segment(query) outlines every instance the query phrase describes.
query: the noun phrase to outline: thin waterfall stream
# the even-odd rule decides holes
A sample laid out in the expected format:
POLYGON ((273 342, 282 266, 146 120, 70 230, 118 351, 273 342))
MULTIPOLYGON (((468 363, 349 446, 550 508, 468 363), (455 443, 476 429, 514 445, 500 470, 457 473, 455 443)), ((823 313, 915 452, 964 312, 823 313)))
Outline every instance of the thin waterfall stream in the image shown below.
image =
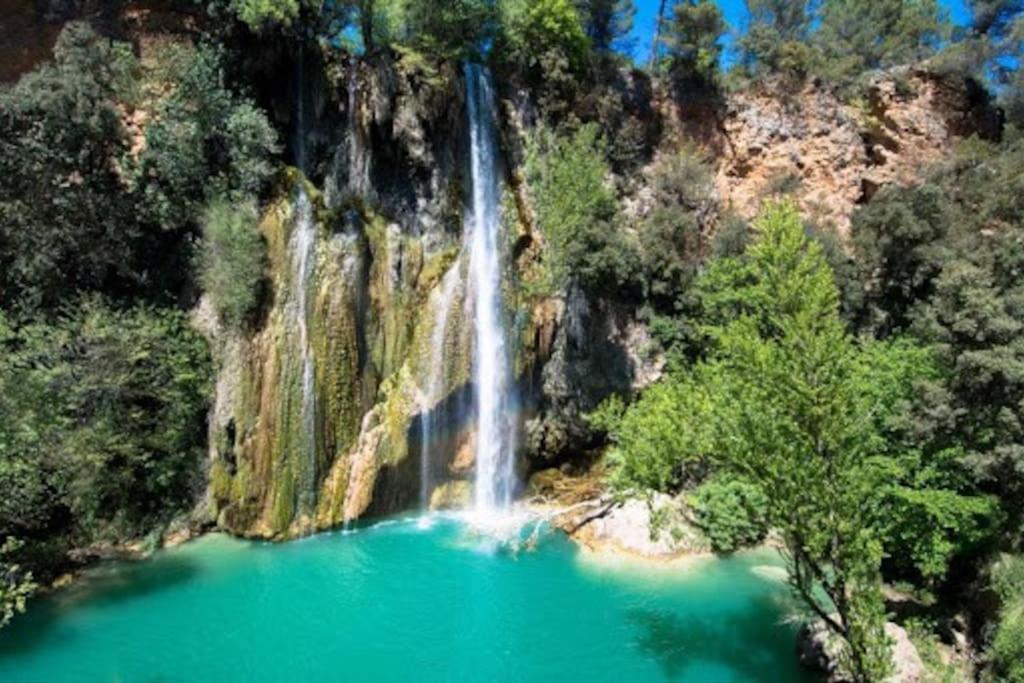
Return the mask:
POLYGON ((473 375, 477 419, 476 450, 475 510, 477 514, 486 515, 510 506, 515 486, 514 451, 510 396, 512 384, 503 323, 501 288, 499 167, 496 134, 496 116, 492 84, 488 70, 478 65, 466 64, 465 71, 471 149, 472 209, 467 222, 469 245, 469 295, 472 299, 474 336, 473 375))
POLYGON ((436 294, 433 325, 430 338, 430 351, 428 376, 421 400, 421 436, 420 499, 421 509, 429 508, 432 480, 430 450, 435 446, 433 442, 435 428, 443 419, 438 415, 446 387, 446 348, 449 313, 461 284, 461 270, 457 262, 446 273, 436 294))
MULTIPOLYGON (((290 298, 293 318, 298 333, 301 370, 301 417, 308 459, 302 496, 313 499, 300 501, 311 515, 315 508, 316 470, 317 465, 316 434, 315 361, 309 333, 310 308, 308 293, 315 269, 316 253, 316 229, 312 204, 303 182, 298 182, 296 195, 293 232, 290 245, 292 274, 290 298)), ((303 174, 307 173, 305 148, 306 144, 305 97, 303 59, 297 60, 297 99, 294 147, 296 166, 303 174)))

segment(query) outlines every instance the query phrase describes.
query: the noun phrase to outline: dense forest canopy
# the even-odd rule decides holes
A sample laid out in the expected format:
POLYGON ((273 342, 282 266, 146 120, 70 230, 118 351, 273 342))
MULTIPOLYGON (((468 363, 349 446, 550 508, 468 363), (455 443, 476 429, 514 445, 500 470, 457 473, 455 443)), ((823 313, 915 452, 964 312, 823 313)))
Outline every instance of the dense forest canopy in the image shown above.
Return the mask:
POLYGON ((724 13, 712 0, 659 1, 650 62, 637 64, 625 53, 637 10, 630 0, 214 0, 201 9, 205 29, 146 60, 102 26, 67 22, 47 60, 0 92, 0 625, 23 609, 27 595, 66 567, 71 549, 154 534, 195 505, 205 485, 206 418, 215 371, 208 347, 189 320, 202 295, 229 330, 250 331, 265 309, 268 246, 255 227, 294 151, 292 107, 261 79, 264 56, 277 68, 393 59, 428 87, 459 60, 487 61, 504 96, 524 97, 535 105, 516 174, 545 243, 538 263, 519 284, 527 297, 565 297, 574 290, 627 307, 644 323, 669 366, 663 378, 638 395, 613 396, 587 417, 608 442, 612 486, 620 497, 665 492, 682 498, 717 551, 730 552, 775 534, 782 542, 793 588, 843 643, 843 666, 856 680, 882 680, 890 670, 884 586, 898 586, 922 608, 913 626, 924 641, 937 639, 953 614, 971 611, 983 676, 1024 682, 1024 136, 1024 73, 1018 67, 1024 31, 1024 1, 971 0, 971 24, 955 27, 938 0, 746 0, 750 23, 734 39, 736 62, 724 64, 724 13), (786 181, 767 192, 759 218, 748 222, 716 195, 714 154, 668 125, 654 100, 699 104, 713 118, 736 93, 765 92, 786 100, 811 87, 871 115, 868 86, 883 71, 910 89, 910 67, 958 83, 978 101, 999 106, 1000 134, 966 138, 913 182, 883 187, 857 206, 847 236, 799 211, 786 181), (651 210, 630 210, 642 194, 651 210))

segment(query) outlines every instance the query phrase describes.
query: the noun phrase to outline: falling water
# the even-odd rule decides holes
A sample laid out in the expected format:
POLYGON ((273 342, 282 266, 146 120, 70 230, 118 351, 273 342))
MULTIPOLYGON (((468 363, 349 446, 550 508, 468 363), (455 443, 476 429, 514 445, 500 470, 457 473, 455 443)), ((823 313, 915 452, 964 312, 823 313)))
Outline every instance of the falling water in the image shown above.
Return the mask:
POLYGON ((473 371, 477 421, 475 503, 477 513, 485 514, 510 505, 515 481, 509 394, 511 386, 510 374, 503 329, 500 285, 501 267, 498 239, 500 225, 498 169, 493 92, 488 72, 480 66, 467 64, 465 68, 471 144, 472 210, 468 226, 470 265, 470 288, 473 296, 475 337, 473 371))
POLYGON ((461 270, 457 262, 446 274, 437 293, 434 312, 434 325, 431 331, 429 369, 426 385, 423 389, 421 411, 421 468, 420 497, 421 505, 425 510, 429 505, 431 480, 430 457, 434 429, 439 420, 440 402, 445 393, 446 347, 448 320, 453 300, 461 284, 461 270))
MULTIPOLYGON (((316 443, 315 432, 316 412, 314 386, 314 358, 309 336, 309 309, 308 294, 315 265, 316 235, 312 205, 304 185, 299 182, 295 204, 295 218, 290 247, 292 271, 290 301, 294 323, 298 331, 302 378, 301 383, 301 407, 302 433, 308 441, 306 445, 308 460, 305 470, 306 474, 302 495, 308 512, 313 510, 316 484, 316 443)), ((303 59, 297 60, 297 103, 294 148, 296 164, 300 171, 306 172, 306 160, 305 91, 303 85, 303 59)))

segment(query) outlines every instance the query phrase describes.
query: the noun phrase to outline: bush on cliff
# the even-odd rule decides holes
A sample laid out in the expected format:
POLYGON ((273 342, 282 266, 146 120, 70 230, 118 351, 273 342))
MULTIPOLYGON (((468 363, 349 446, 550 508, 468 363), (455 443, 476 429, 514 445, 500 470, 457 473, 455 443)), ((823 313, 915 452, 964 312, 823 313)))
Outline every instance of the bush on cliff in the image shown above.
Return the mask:
POLYGON ((631 286, 636 271, 636 250, 619 227, 619 207, 615 192, 608 182, 609 170, 604 151, 604 143, 598 136, 596 126, 586 124, 568 136, 560 136, 545 128, 539 128, 531 139, 527 152, 526 175, 539 226, 547 241, 541 280, 537 285, 541 291, 554 292, 563 290, 574 282, 591 291, 620 291, 631 286))
POLYGON ((203 217, 199 261, 199 280, 203 290, 211 296, 214 305, 222 320, 232 327, 238 327, 250 317, 258 305, 267 262, 266 245, 257 228, 258 215, 256 206, 252 202, 234 203, 220 199, 213 202, 206 210, 203 217))

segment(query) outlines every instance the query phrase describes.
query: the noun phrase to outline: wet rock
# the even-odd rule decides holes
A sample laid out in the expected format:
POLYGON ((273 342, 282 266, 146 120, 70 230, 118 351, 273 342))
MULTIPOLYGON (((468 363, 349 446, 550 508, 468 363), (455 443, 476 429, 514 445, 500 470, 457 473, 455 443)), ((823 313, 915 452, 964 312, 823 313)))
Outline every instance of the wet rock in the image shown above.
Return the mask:
POLYGON ((430 496, 429 509, 434 510, 444 510, 465 508, 472 502, 472 485, 469 481, 458 480, 445 483, 435 488, 430 496))

